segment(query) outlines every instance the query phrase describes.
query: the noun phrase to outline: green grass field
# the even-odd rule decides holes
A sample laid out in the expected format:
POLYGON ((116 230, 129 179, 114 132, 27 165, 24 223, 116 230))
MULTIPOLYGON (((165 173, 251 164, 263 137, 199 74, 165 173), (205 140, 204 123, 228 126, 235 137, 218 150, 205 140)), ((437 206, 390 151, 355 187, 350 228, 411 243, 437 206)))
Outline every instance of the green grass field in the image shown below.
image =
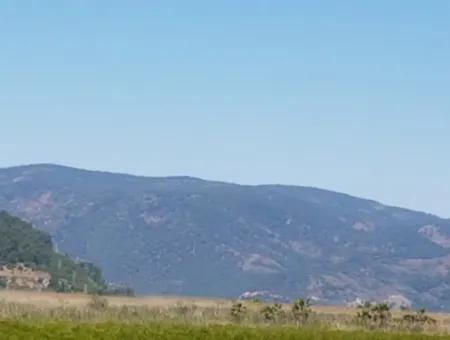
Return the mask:
POLYGON ((151 324, 99 323, 99 324, 59 322, 44 322, 0 321, 0 339, 75 339, 79 340, 90 339, 157 339, 172 340, 187 339, 194 340, 225 339, 242 340, 246 339, 263 340, 289 339, 294 340, 350 340, 415 340, 450 339, 450 336, 435 336, 419 334, 401 334, 358 331, 356 332, 318 329, 283 327, 250 327, 230 325, 224 326, 215 325, 201 326, 159 323, 151 324))

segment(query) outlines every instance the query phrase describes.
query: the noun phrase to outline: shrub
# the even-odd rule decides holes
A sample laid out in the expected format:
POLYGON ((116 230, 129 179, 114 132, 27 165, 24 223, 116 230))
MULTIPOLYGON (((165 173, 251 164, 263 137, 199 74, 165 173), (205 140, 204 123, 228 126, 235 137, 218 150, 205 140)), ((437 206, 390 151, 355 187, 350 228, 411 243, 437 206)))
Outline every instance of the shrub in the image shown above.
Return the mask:
POLYGON ((233 304, 230 311, 232 320, 236 322, 241 322, 243 318, 244 318, 247 311, 247 308, 241 302, 237 302, 233 304))
POLYGON ((366 303, 358 307, 362 310, 357 313, 356 322, 361 325, 372 328, 383 328, 388 325, 392 318, 390 309, 391 309, 389 305, 385 303, 377 303, 373 304, 367 301, 366 303))
POLYGON ((274 322, 280 319, 284 316, 284 312, 281 304, 275 303, 275 304, 266 306, 261 309, 261 313, 263 317, 265 322, 274 322))
POLYGON ((309 299, 300 299, 302 298, 295 300, 292 306, 292 313, 296 321, 302 323, 306 323, 312 311, 311 308, 311 300, 309 299))
POLYGON ((411 328, 418 330, 422 329, 424 326, 429 325, 436 325, 437 321, 431 317, 426 314, 426 310, 425 309, 421 309, 412 314, 408 314, 404 315, 401 321, 405 324, 411 328))
POLYGON ((373 320, 378 326, 383 327, 387 325, 391 318, 390 306, 388 304, 384 303, 378 303, 373 306, 372 309, 373 316, 373 320))

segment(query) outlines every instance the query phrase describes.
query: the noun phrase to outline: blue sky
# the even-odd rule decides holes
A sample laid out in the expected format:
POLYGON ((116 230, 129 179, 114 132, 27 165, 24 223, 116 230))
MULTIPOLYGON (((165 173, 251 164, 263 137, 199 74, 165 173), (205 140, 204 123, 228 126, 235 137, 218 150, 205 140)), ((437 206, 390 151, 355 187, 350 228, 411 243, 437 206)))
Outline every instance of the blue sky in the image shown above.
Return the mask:
POLYGON ((0 153, 0 166, 47 162, 97 169, 148 175, 189 175, 248 184, 273 183, 308 185, 331 189, 450 217, 450 20, 450 1, 232 1, 6 1, 0 1, 0 153))

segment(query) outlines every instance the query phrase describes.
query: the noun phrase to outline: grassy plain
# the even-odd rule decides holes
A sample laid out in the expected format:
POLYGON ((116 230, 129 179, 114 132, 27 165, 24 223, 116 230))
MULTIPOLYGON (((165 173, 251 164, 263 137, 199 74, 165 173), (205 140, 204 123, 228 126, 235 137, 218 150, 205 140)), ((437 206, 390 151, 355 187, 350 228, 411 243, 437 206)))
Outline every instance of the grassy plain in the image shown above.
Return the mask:
POLYGON ((295 340, 426 340, 448 340, 450 336, 439 336, 420 334, 411 334, 389 333, 358 331, 345 331, 325 329, 281 327, 271 327, 259 328, 231 325, 210 325, 206 326, 154 323, 156 324, 129 324, 111 323, 89 324, 77 324, 61 322, 31 323, 7 321, 9 322, 0 322, 0 339, 57 339, 90 340, 98 339, 102 340, 125 339, 180 340, 186 339, 195 340, 217 340, 224 339, 245 340, 276 340, 280 339, 295 340))
MULTIPOLYGON (((300 324, 292 315, 289 304, 282 306, 273 319, 268 319, 262 312, 267 305, 260 303, 249 302, 244 304, 245 311, 240 318, 233 317, 231 312, 234 301, 220 299, 186 298, 164 296, 142 297, 94 297, 80 294, 62 294, 47 292, 40 293, 34 292, 1 290, 0 295, 0 339, 206 339, 274 339, 310 339, 315 340, 348 339, 365 340, 450 339, 450 314, 429 314, 437 323, 422 327, 403 327, 396 323, 382 328, 364 327, 354 322, 358 309, 344 307, 324 306, 314 306, 308 321, 300 324)), ((392 320, 400 319, 405 312, 392 312, 392 320)))

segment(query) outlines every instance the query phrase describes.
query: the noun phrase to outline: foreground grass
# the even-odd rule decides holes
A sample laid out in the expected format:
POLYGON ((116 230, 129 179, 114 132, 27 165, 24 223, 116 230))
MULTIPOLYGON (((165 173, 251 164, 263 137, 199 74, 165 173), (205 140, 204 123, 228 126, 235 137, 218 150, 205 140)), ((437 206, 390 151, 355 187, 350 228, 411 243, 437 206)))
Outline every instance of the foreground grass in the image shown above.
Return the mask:
POLYGON ((420 334, 405 334, 352 331, 342 331, 322 329, 283 327, 248 327, 232 325, 221 326, 217 325, 200 326, 160 323, 148 324, 104 323, 93 324, 89 323, 47 322, 0 321, 0 339, 78 339, 82 340, 89 339, 152 339, 177 340, 181 339, 204 340, 228 339, 239 340, 274 340, 278 339, 299 340, 417 340, 450 340, 450 336, 436 336, 420 334))
MULTIPOLYGON (((75 302, 66 300, 67 295, 58 295, 58 304, 51 304, 46 294, 40 303, 26 299, 21 300, 15 295, 13 300, 0 299, 0 339, 167 339, 171 340, 184 339, 231 339, 235 340, 256 339, 342 340, 346 339, 367 340, 405 340, 450 339, 448 318, 440 317, 432 322, 405 322, 403 315, 398 312, 392 315, 388 311, 382 323, 373 318, 380 316, 371 311, 371 318, 357 319, 356 312, 365 311, 360 309, 344 313, 339 310, 308 311, 308 317, 304 319, 294 305, 277 305, 254 302, 228 302, 218 300, 207 302, 170 300, 172 303, 131 305, 114 303, 112 299, 97 296, 83 297, 82 301, 77 298, 75 302)), ((412 314, 418 317, 424 318, 424 314, 412 314)))

